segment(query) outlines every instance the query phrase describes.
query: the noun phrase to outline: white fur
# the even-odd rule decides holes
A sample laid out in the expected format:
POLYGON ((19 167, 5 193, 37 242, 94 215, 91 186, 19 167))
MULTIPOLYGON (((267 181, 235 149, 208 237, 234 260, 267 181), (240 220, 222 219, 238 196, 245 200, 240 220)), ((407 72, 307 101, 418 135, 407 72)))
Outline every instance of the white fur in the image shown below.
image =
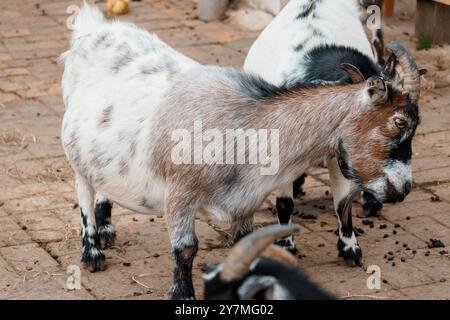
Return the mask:
MULTIPOLYGON (((91 150, 104 153, 107 158, 122 158, 130 161, 128 178, 125 182, 117 174, 117 164, 113 162, 102 168, 102 174, 109 177, 105 185, 95 183, 96 177, 99 173, 92 169, 90 182, 96 191, 102 194, 101 198, 108 198, 126 207, 141 212, 149 212, 148 209, 139 205, 139 199, 146 198, 153 205, 160 205, 165 193, 165 184, 149 170, 142 171, 140 166, 148 160, 147 155, 144 151, 145 140, 153 129, 152 119, 170 85, 168 71, 162 68, 159 72, 143 77, 136 76, 139 71, 146 66, 170 63, 180 73, 199 65, 198 63, 177 52, 158 39, 158 37, 127 23, 119 22, 106 22, 97 8, 85 5, 76 20, 79 27, 73 34, 71 50, 64 54, 65 68, 62 83, 63 95, 66 107, 66 112, 63 120, 62 141, 65 147, 70 143, 70 133, 76 132, 79 144, 83 146, 80 151, 80 159, 89 159, 91 150), (135 59, 122 71, 112 75, 110 67, 111 61, 120 58, 116 47, 123 42, 130 46, 131 52, 139 53, 139 57, 135 59), (112 117, 122 121, 115 121, 114 125, 99 131, 98 120, 103 110, 98 106, 114 105, 112 117), (127 148, 117 148, 117 145, 111 145, 111 137, 117 137, 120 133, 125 137, 124 146, 132 142, 126 139, 137 139, 137 155, 131 160, 127 148), (114 44, 107 48, 92 50, 93 42, 102 33, 110 33, 114 39, 114 44), (145 121, 137 125, 136 119, 145 115, 145 121), (87 59, 82 56, 87 52, 87 59), (80 131, 80 123, 84 124, 80 131), (133 133, 139 131, 139 135, 133 133)), ((71 164, 77 171, 77 165, 71 164)))

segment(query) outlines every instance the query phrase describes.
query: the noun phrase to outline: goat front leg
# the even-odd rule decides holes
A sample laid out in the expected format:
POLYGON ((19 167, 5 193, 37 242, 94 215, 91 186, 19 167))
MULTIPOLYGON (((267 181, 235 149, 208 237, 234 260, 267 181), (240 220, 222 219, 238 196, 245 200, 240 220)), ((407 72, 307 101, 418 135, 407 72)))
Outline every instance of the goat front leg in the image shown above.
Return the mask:
POLYGON ((198 250, 198 240, 195 234, 195 217, 197 209, 187 204, 178 203, 176 199, 170 199, 170 196, 166 203, 166 219, 172 248, 172 252, 174 264, 174 268, 173 283, 169 291, 169 298, 175 300, 195 299, 195 293, 192 280, 192 270, 193 262, 198 250))
POLYGON ((111 221, 112 202, 111 202, 104 196, 98 193, 96 197, 95 211, 95 215, 96 223, 102 249, 110 247, 114 245, 116 237, 116 233, 111 221))
MULTIPOLYGON (((292 219, 292 215, 294 211, 293 191, 292 184, 290 184, 284 188, 277 191, 276 196, 276 210, 278 218, 280 224, 290 224, 292 219)), ((294 240, 293 235, 286 238, 276 241, 276 244, 289 251, 296 254, 297 250, 294 240)))
POLYGON ((358 245, 352 224, 352 220, 351 207, 346 217, 344 217, 344 208, 346 199, 352 190, 352 182, 344 177, 341 172, 336 157, 328 161, 328 166, 330 178, 331 189, 332 189, 334 205, 338 220, 338 234, 339 238, 337 247, 339 252, 339 257, 342 257, 350 265, 362 266, 362 252, 360 246, 358 245))
POLYGON ((106 266, 105 261, 105 257, 101 250, 100 238, 97 230, 94 209, 94 191, 85 178, 77 174, 76 179, 77 192, 81 214, 81 225, 82 247, 82 260, 88 270, 92 272, 104 270, 106 266))

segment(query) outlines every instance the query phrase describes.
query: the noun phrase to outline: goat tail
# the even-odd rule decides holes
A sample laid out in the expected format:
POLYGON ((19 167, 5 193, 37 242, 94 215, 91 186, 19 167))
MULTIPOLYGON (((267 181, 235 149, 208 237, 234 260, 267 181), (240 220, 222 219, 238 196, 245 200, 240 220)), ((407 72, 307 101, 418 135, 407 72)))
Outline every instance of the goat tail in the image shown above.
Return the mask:
POLYGON ((96 31, 98 27, 104 23, 105 19, 103 14, 98 7, 91 5, 85 0, 84 0, 84 4, 76 16, 75 21, 73 21, 72 26, 73 31, 72 36, 72 41, 73 41, 94 31, 96 31))
POLYGON ((71 50, 64 52, 60 55, 59 59, 63 64, 70 55, 72 49, 76 47, 77 40, 97 30, 105 21, 104 15, 103 14, 98 7, 91 5, 85 0, 83 6, 80 8, 74 5, 68 7, 66 12, 71 15, 67 20, 66 26, 73 31, 71 39, 71 50))

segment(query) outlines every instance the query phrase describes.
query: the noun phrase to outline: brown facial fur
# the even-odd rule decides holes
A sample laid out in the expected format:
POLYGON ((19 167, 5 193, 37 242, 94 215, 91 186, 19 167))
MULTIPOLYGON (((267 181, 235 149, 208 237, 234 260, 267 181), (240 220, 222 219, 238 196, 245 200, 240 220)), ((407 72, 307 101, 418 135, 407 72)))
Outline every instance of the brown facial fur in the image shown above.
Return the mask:
MULTIPOLYGON (((390 95, 390 99, 386 104, 376 107, 365 115, 364 118, 359 120, 354 128, 350 133, 349 139, 351 143, 346 143, 345 148, 350 156, 352 163, 352 167, 358 172, 361 182, 365 183, 383 175, 383 166, 389 158, 392 143, 400 136, 401 130, 396 127, 392 120, 396 113, 402 113, 403 109, 408 108, 408 104, 407 97, 398 91, 393 91, 390 95)), ((413 128, 405 128, 407 130, 413 128)))

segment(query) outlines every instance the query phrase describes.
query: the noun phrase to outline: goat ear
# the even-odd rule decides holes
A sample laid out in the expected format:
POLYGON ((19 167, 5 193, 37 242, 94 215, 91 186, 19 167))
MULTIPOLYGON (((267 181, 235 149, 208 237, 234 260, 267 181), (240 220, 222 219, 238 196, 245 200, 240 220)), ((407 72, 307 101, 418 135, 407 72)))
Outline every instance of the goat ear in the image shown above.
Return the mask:
POLYGON ((359 83, 361 83, 365 81, 365 78, 357 67, 351 64, 347 63, 342 63, 340 66, 343 71, 348 75, 354 84, 359 83))
POLYGON ((383 80, 383 79, 377 76, 371 76, 366 82, 366 89, 370 99, 372 105, 378 105, 383 104, 387 101, 389 96, 389 92, 388 87, 383 80))

